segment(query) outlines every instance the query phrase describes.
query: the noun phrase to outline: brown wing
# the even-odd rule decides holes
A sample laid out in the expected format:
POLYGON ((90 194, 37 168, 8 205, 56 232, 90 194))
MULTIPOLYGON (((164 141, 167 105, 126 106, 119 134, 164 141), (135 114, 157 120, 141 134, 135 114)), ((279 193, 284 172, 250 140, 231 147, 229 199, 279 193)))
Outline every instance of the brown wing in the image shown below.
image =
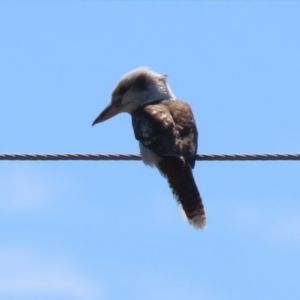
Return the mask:
POLYGON ((143 145, 155 153, 161 156, 176 157, 184 157, 193 169, 195 162, 195 156, 197 149, 197 142, 198 134, 194 118, 190 107, 186 102, 179 100, 164 100, 158 102, 149 104, 138 108, 132 113, 132 121, 136 139, 143 143, 143 145))

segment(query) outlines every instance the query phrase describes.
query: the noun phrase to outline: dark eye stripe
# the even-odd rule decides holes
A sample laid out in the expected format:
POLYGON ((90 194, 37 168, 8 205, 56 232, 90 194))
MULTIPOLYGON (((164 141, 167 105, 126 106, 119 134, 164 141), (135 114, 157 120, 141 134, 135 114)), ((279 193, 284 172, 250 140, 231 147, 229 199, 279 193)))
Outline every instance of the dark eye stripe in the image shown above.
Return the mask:
POLYGON ((123 95, 124 94, 129 90, 130 86, 124 86, 120 87, 119 91, 119 95, 123 95))

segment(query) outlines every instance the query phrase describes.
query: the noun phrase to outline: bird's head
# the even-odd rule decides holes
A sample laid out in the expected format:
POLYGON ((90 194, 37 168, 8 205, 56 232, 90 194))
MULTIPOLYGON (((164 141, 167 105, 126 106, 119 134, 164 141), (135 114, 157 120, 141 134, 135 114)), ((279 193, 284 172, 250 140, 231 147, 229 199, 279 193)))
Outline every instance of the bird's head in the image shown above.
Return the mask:
POLYGON ((93 123, 93 125, 104 121, 121 112, 127 112, 130 114, 138 107, 155 101, 176 99, 166 81, 166 75, 161 75, 154 72, 147 68, 143 67, 144 68, 139 68, 132 71, 123 76, 115 88, 112 93, 111 101, 107 107, 103 110, 93 123))

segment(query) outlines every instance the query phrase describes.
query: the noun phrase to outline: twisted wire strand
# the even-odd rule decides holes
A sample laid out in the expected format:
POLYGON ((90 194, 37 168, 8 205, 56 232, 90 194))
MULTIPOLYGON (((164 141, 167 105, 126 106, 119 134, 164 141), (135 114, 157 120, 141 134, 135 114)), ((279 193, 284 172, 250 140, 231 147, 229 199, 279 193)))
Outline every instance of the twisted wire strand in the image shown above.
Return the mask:
MULTIPOLYGON (((0 154, 0 160, 21 160, 23 161, 28 160, 32 161, 37 160, 49 161, 80 160, 112 160, 119 161, 123 160, 128 161, 136 161, 141 160, 141 156, 138 154, 0 154)), ((300 160, 300 154, 198 154, 196 156, 196 160, 203 161, 255 161, 278 160, 300 160)))

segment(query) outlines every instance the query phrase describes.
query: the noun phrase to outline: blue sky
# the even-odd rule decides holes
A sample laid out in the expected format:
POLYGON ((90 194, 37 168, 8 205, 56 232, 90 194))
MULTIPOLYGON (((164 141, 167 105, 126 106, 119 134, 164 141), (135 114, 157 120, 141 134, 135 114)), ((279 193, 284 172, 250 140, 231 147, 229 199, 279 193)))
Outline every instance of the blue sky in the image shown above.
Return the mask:
MULTIPOLYGON (((277 1, 155 2, 45 1, 10 0, 0 2, 0 113, 1 153, 139 153, 138 145, 134 138, 129 115, 121 114, 92 128, 92 121, 110 100, 111 90, 123 74, 139 66, 148 66, 157 72, 169 75, 168 80, 176 96, 189 102, 193 109, 199 130, 199 153, 299 153, 300 67, 300 2, 277 1)), ((299 162, 197 162, 194 175, 204 201, 209 225, 205 231, 194 230, 182 218, 165 180, 156 170, 144 166, 142 162, 2 162, 0 167, 0 299, 108 299, 201 299, 205 300, 264 299, 300 299, 300 207, 299 162)))

